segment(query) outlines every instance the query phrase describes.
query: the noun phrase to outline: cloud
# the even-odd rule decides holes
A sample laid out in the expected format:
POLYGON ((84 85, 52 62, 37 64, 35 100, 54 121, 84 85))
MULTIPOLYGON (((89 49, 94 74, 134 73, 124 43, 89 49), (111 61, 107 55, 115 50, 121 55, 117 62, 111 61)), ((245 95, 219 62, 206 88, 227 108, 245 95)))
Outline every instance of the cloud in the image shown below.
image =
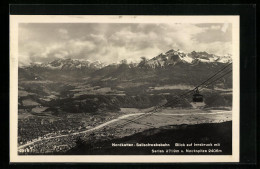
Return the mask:
POLYGON ((39 51, 38 55, 35 55, 36 57, 41 58, 44 60, 52 60, 58 58, 68 58, 79 59, 84 58, 87 53, 91 52, 91 50, 95 49, 95 44, 89 41, 75 40, 71 40, 67 41, 63 42, 65 43, 60 43, 52 44, 46 47, 44 52, 40 53, 39 51))
POLYGON ((221 28, 221 26, 219 25, 212 25, 210 28, 210 29, 215 30, 220 30, 221 28))
POLYGON ((68 31, 65 29, 61 29, 63 28, 59 29, 58 28, 58 32, 62 34, 68 34, 68 31))
POLYGON ((19 28, 19 64, 28 64, 31 62, 46 62, 51 61, 57 58, 65 58, 84 59, 92 61, 99 60, 108 64, 111 63, 118 62, 124 59, 135 62, 140 61, 140 57, 143 56, 150 58, 154 57, 161 53, 168 51, 170 49, 179 49, 185 52, 198 51, 206 51, 213 54, 224 55, 231 52, 231 26, 228 24, 205 24, 201 25, 189 24, 108 24, 74 24, 31 24, 21 25, 19 28))
POLYGON ((69 38, 68 31, 68 30, 60 28, 59 30, 58 28, 58 32, 61 38, 64 39, 68 39, 69 38))
POLYGON ((222 32, 226 32, 229 26, 229 25, 230 24, 227 23, 223 24, 223 25, 221 29, 222 32))

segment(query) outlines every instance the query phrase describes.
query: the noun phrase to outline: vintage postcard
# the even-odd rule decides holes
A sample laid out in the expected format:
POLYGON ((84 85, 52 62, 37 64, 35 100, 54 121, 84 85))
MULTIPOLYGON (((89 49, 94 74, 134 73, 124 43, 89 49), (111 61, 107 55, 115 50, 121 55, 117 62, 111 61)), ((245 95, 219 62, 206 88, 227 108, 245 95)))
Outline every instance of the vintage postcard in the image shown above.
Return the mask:
POLYGON ((106 15, 10 15, 10 162, 60 162, 99 163, 103 162, 138 163, 239 162, 239 58, 239 16, 136 16, 126 15, 120 16, 106 15))

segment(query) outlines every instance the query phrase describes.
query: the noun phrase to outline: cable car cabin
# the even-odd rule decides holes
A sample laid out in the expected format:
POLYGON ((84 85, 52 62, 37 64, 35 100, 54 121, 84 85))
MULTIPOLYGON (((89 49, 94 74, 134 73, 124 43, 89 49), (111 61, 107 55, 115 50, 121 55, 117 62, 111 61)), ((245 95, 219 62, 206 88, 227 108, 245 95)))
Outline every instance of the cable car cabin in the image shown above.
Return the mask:
POLYGON ((193 102, 203 102, 203 95, 199 94, 200 93, 196 93, 194 94, 193 95, 193 102))

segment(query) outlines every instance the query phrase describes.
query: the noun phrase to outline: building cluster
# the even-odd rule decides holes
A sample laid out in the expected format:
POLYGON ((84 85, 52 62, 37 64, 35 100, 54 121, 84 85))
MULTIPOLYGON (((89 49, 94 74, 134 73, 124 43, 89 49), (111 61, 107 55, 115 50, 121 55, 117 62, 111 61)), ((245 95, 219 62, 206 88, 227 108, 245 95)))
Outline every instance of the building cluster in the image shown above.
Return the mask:
POLYGON ((91 132, 80 133, 102 124, 116 117, 113 116, 93 116, 83 120, 75 115, 75 117, 71 118, 62 118, 54 120, 52 119, 34 117, 21 120, 19 120, 18 125, 18 144, 19 146, 27 144, 31 144, 26 147, 18 150, 19 154, 45 154, 60 153, 65 152, 76 145, 76 138, 79 136, 83 138, 87 141, 91 140, 92 141, 108 138, 113 138, 114 134, 110 133, 103 129, 91 132))

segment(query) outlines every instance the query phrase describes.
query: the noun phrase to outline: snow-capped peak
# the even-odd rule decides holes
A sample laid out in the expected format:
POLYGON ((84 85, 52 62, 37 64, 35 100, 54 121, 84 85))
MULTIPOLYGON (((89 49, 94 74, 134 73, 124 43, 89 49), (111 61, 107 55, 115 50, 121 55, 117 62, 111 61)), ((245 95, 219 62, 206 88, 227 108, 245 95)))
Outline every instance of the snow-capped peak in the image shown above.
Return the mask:
POLYGON ((174 65, 180 62, 184 63, 188 63, 190 64, 200 62, 207 63, 218 62, 225 63, 230 62, 232 61, 231 56, 230 54, 225 56, 219 56, 205 52, 196 52, 194 51, 190 53, 185 53, 182 51, 178 49, 178 50, 171 49, 165 53, 162 53, 155 57, 147 61, 147 64, 151 67, 155 68, 156 67, 162 67, 168 65, 174 65))
POLYGON ((35 63, 31 64, 30 68, 31 67, 44 68, 48 69, 57 70, 71 70, 84 69, 88 68, 99 69, 105 66, 104 65, 104 64, 99 61, 92 62, 85 60, 73 59, 69 58, 67 59, 57 59, 53 61, 46 63, 37 64, 35 63))

